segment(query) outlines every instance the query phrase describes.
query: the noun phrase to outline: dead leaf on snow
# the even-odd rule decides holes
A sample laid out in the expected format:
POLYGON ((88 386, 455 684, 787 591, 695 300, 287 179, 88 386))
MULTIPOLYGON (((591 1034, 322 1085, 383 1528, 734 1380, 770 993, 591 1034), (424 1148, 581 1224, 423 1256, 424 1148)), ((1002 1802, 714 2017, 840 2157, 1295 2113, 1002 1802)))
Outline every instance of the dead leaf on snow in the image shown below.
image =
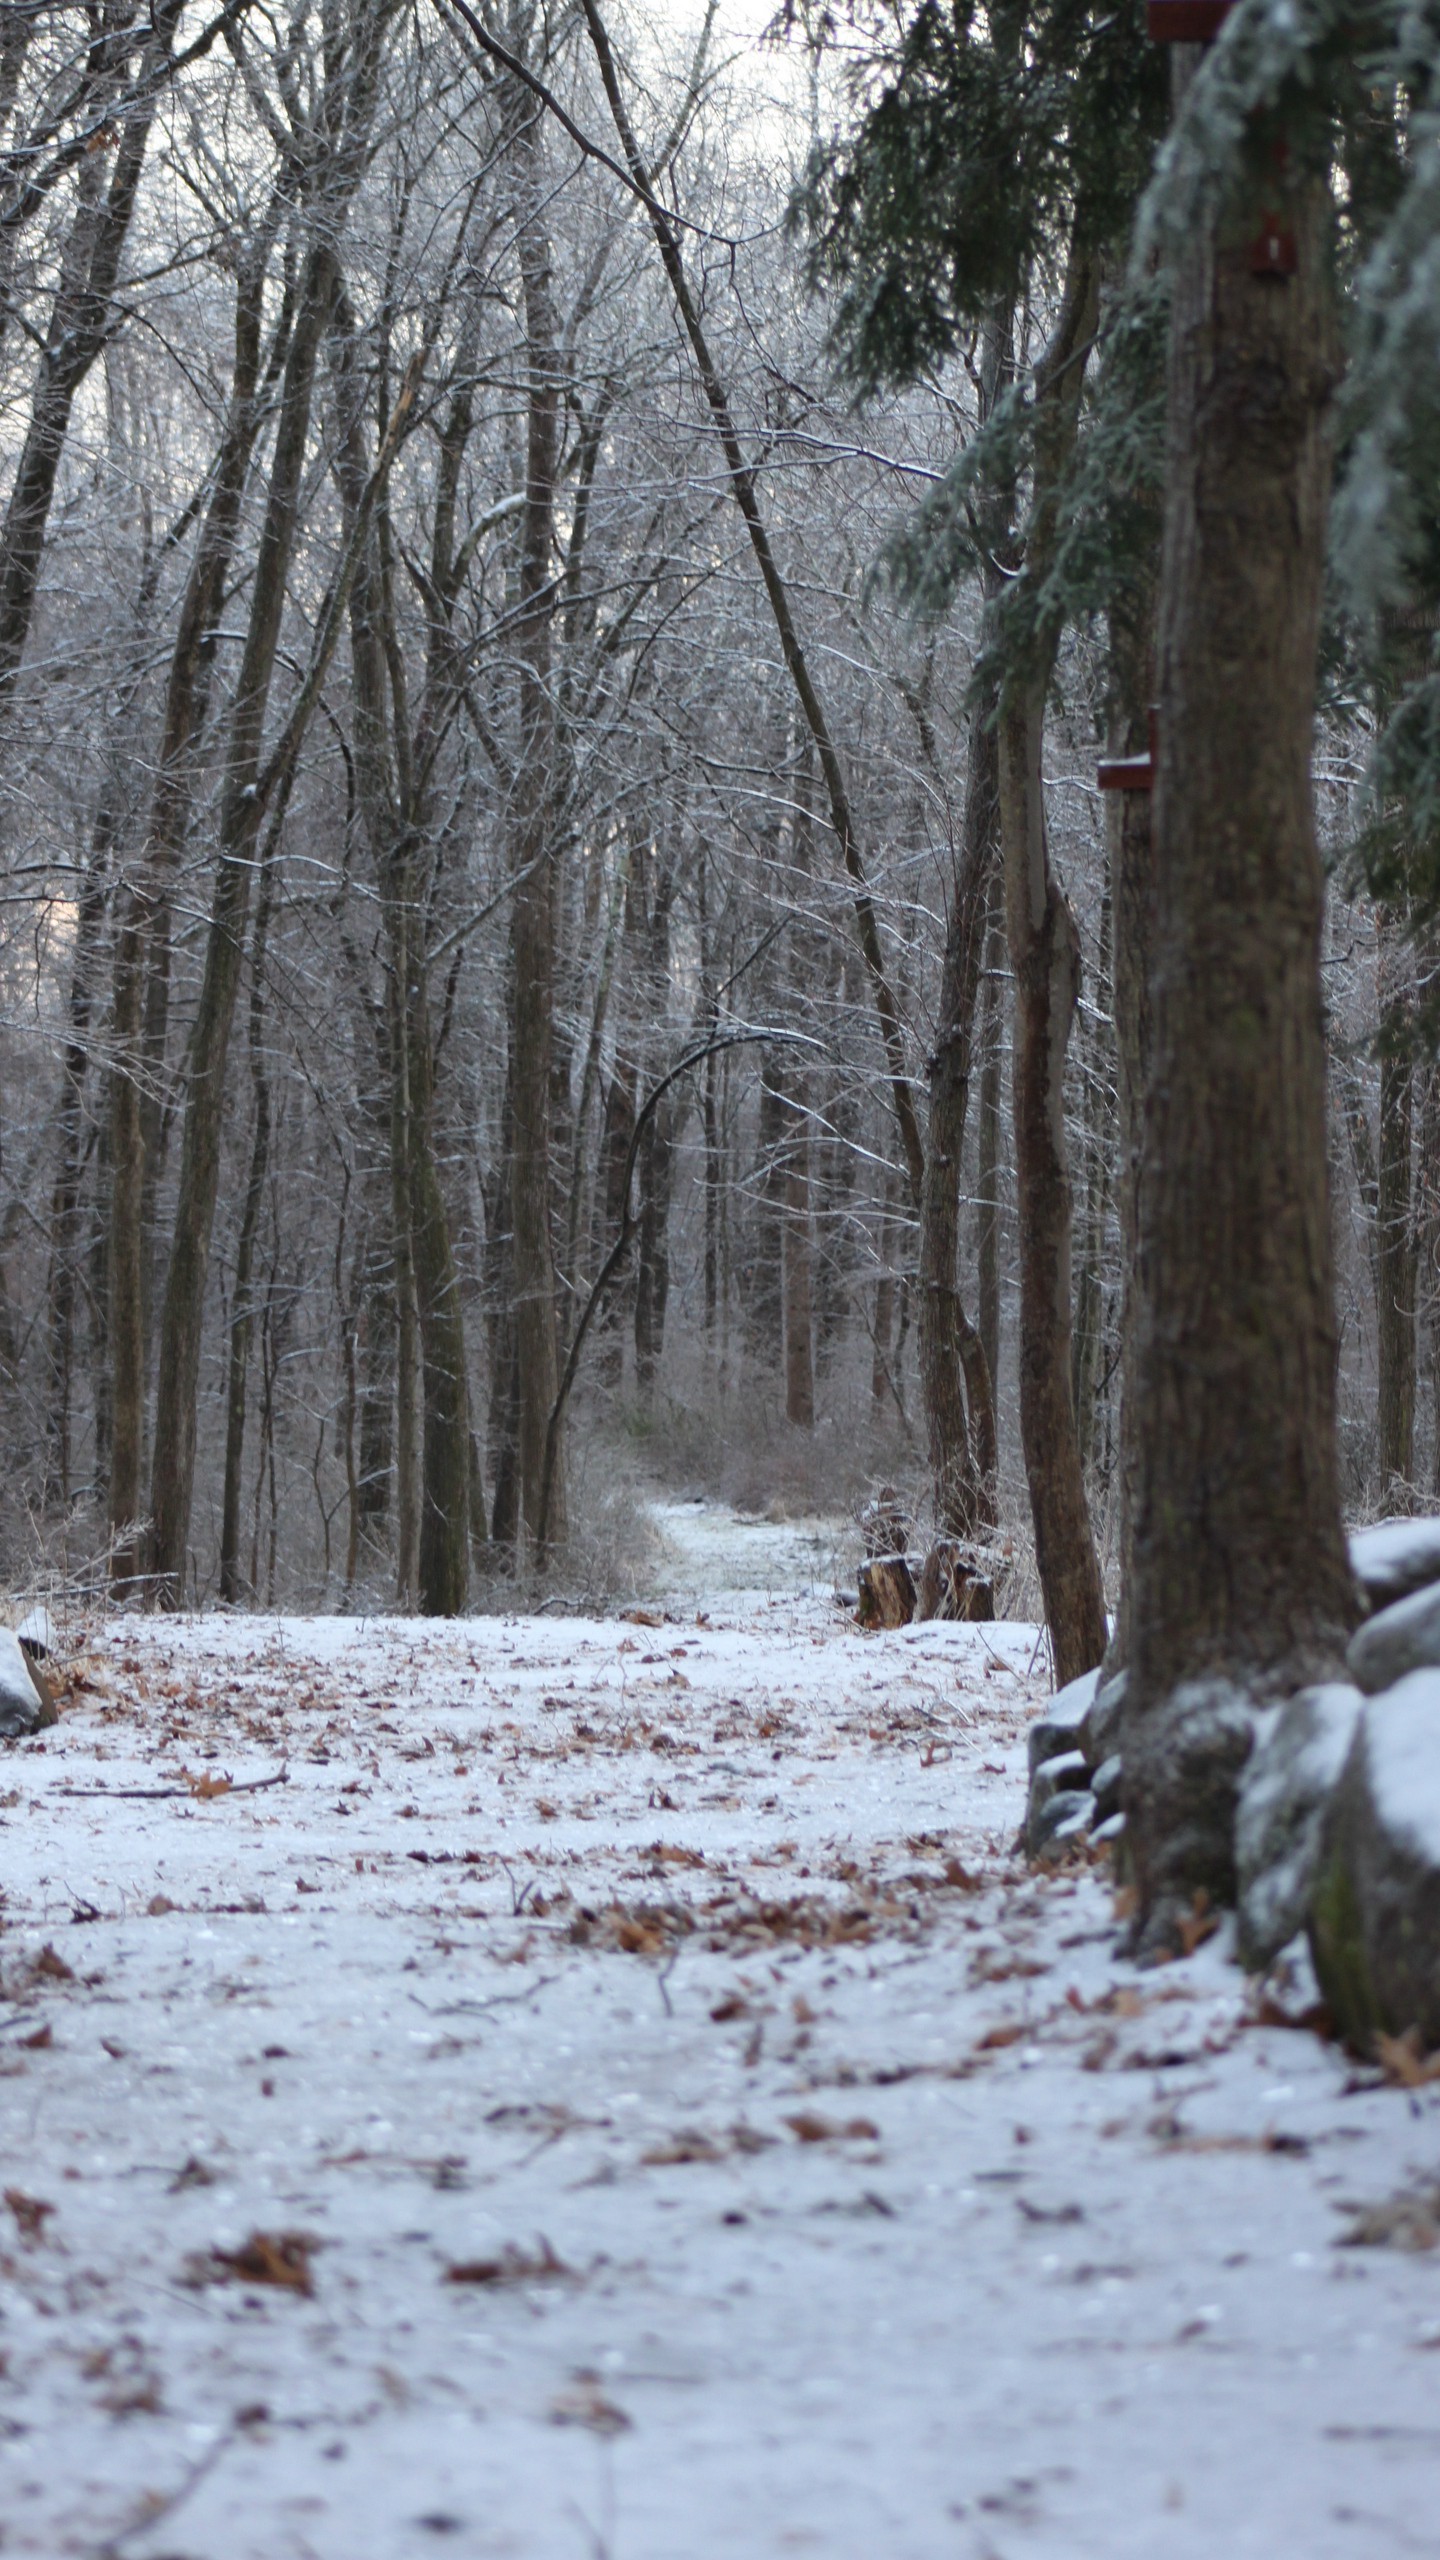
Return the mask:
POLYGON ((309 2297, 314 2290, 310 2259, 320 2244, 314 2235, 292 2231, 269 2233, 256 2230, 236 2251, 214 2250, 189 2262, 189 2280, 195 2284, 233 2280, 273 2286, 309 2297))
POLYGON ((832 2120, 814 2110, 804 2110, 783 2119, 800 2143, 811 2144, 840 2140, 876 2140, 880 2138, 878 2125, 866 2117, 855 2117, 843 2123, 832 2120))
POLYGON ((1025 2022, 1005 2021, 987 2030, 977 2041, 974 2049, 979 2052, 1003 2049, 1023 2040, 1032 2032, 1025 2022))
POLYGON ((542 2235, 535 2250, 527 2251, 509 2242, 496 2254, 455 2263, 446 2268, 444 2281, 454 2284, 501 2286, 563 2281, 577 2283, 583 2281, 578 2271, 562 2260, 542 2235))
POLYGON ((641 2156, 641 2164, 647 2166, 679 2165, 699 2162, 708 2163, 718 2161, 724 2157, 724 2146, 703 2131, 691 2128, 683 2130, 668 2140, 650 2147, 641 2156))
POLYGON ((27 2242, 36 2243, 44 2238, 44 2221, 57 2210, 52 2203, 33 2197, 18 2187, 7 2187, 4 2191, 4 2201, 13 2216, 20 2234, 27 2242))
POLYGON ((213 1776, 207 1773, 195 1773, 182 1765, 180 1775, 192 1795, 201 1800, 209 1800, 230 1792, 234 1781, 227 1775, 213 1776))
POLYGON ((1392 2037, 1378 2030, 1374 2040, 1374 2055, 1387 2079, 1402 2087, 1415 2088, 1440 2079, 1440 2053, 1426 2054, 1417 2027, 1412 2025, 1402 2036, 1392 2037))

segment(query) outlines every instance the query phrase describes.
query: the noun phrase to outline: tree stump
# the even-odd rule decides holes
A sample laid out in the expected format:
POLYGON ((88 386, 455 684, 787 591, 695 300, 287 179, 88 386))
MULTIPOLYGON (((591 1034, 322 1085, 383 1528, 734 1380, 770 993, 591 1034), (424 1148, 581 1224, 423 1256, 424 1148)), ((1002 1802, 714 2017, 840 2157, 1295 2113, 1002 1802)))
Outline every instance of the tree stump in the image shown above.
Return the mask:
POLYGON ((930 1547, 922 1570, 915 1616, 921 1620, 944 1620, 968 1622, 991 1622, 995 1615, 992 1583, 976 1571, 957 1540, 938 1540, 930 1547))
POLYGON ((915 1585, 908 1564, 903 1555, 876 1556, 860 1568, 858 1579, 858 1623, 863 1627, 893 1629, 905 1626, 914 1618, 916 1609, 915 1585))

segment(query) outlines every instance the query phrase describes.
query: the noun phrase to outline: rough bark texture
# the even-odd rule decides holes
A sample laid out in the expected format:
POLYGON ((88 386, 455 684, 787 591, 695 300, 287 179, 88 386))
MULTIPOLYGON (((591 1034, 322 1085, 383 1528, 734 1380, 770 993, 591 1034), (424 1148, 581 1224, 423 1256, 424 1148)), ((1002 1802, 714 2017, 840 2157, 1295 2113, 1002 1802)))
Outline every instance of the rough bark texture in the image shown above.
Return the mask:
POLYGON ((999 1234, 1003 1056, 1001 982, 1005 961, 1002 883, 997 875, 992 889, 985 945, 981 1040, 982 1059, 979 1100, 976 1242, 977 1278, 977 1324, 993 1394, 998 1391, 1001 1333, 1000 1317, 999 1234))
MULTIPOLYGON (((237 293, 232 393, 208 505, 181 608, 168 677, 158 768, 144 849, 121 892, 115 954, 112 1035, 115 1063, 111 1096, 112 1183, 109 1258, 109 1332, 112 1351, 112 1449, 109 1488, 112 1585, 122 1592, 142 1571, 140 1524, 145 1402, 145 1202, 157 1171, 152 1139, 158 1114, 146 1108, 146 1048, 147 977, 160 977, 152 941, 185 842, 190 802, 190 758, 208 707, 217 646, 216 625, 240 520, 242 497, 257 430, 263 293, 270 241, 268 229, 243 264, 237 293)), ((168 987, 168 941, 163 974, 168 987)))
POLYGON ((548 834, 552 782, 553 722, 550 677, 554 593, 552 581, 561 380, 546 203, 543 145, 537 108, 525 96, 517 100, 521 211, 519 243, 528 354, 526 479, 515 644, 520 670, 520 759, 515 791, 513 946, 511 1217, 517 1360, 517 1465, 521 1538, 536 1565, 565 1540, 564 1456, 557 1460, 541 1541, 547 1431, 559 1384, 555 1277, 550 1220, 551 1029, 554 973, 553 883, 548 834))
POLYGON ((975 1021, 992 881, 999 851, 999 784, 992 702, 980 703, 974 711, 961 842, 951 896, 935 1041, 928 1065, 930 1108, 920 1218, 918 1355, 937 1530, 948 1535, 975 1536, 994 1525, 997 1446, 991 1373, 981 1338, 965 1308, 959 1287, 960 1173, 975 1049, 975 1021))
POLYGON ((163 1316, 151 1495, 151 1566, 153 1595, 165 1605, 179 1607, 183 1594, 195 1460, 196 1410, 205 1286, 216 1198, 226 1065, 242 957, 255 845, 262 813, 258 787, 264 719, 279 638, 289 564, 294 542, 317 354, 333 288, 332 252, 327 241, 312 249, 287 363, 268 499, 227 751, 216 880, 191 1052, 180 1181, 163 1316))
MULTIPOLYGON (((1119 1589, 1115 1621, 1107 1657, 1107 1670, 1116 1671, 1128 1660, 1133 1567, 1133 1531, 1136 1464, 1137 1211, 1145 1094, 1151 1036, 1149 974, 1154 927, 1154 839, 1151 792, 1128 791, 1111 794, 1108 814, 1113 944, 1113 996, 1118 1154, 1117 1186, 1122 1250, 1121 1377, 1118 1488, 1119 1589)), ((1147 751, 1149 671, 1136 666, 1120 676, 1129 700, 1112 725, 1111 754, 1127 758, 1147 751)))
POLYGON ((1410 957, 1394 924, 1382 924, 1379 1002, 1381 1041, 1376 1250, 1374 1260, 1377 1302, 1379 1469, 1382 1506, 1405 1503, 1413 1480, 1416 1394, 1416 1256, 1412 1193, 1415 1071, 1409 1044, 1410 957))
MULTIPOLYGON (((1021 1431, 1043 1597, 1057 1685, 1065 1685, 1100 1661, 1106 1642, 1104 1598, 1088 1512, 1072 1392, 1071 1311, 1071 1194, 1065 1147, 1064 1062, 1079 986, 1079 944, 1075 920, 1048 858, 1042 762, 1045 706, 1054 653, 1054 640, 1033 647, 1007 683, 998 725, 999 782, 1007 935, 1013 982, 1013 1111, 1021 1289, 1019 1365, 1021 1431)), ((1026 534, 1026 573, 1039 584, 1053 555, 1061 488, 1075 438, 1086 351, 1094 333, 1098 294, 1095 263, 1079 239, 1072 244, 1056 331, 1035 369, 1032 500, 1026 534)))
POLYGON ((1170 363, 1167 492, 1160 635, 1153 1039, 1140 1184, 1134 1581, 1124 1752, 1140 1943, 1163 1944, 1199 1889, 1214 1897, 1233 1891, 1233 1776, 1247 1746, 1226 1698, 1276 1694, 1334 1674, 1356 1609, 1340 1525, 1320 954, 1322 887, 1313 826, 1310 756, 1327 493, 1324 421, 1334 379, 1321 191, 1294 191, 1299 271, 1288 280, 1256 277, 1249 261, 1254 212, 1196 229, 1176 255, 1170 363))

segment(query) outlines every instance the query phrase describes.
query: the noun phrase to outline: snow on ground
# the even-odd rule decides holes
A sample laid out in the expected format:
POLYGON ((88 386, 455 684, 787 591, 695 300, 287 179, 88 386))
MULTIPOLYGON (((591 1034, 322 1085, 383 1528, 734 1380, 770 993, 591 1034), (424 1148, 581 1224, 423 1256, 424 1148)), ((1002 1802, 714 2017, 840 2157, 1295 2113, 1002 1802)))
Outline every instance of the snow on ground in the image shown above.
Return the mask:
MULTIPOLYGON (((1009 1852, 1022 1804, 1025 1724, 1042 1702, 1033 1629, 1013 1625, 862 1636, 828 1599, 750 1599, 659 1622, 116 1621, 100 1629, 60 1727, 0 1758, 0 2227, 0 2550, 63 2560, 405 2560, 435 2550, 553 2560, 1085 2560, 1322 2560, 1435 2550, 1440 2254, 1340 2245, 1355 2213, 1436 2179, 1436 2091, 1381 2088, 1308 2033, 1265 2022, 1217 1943, 1147 1977, 1120 1961, 1111 1892, 1098 1869, 1032 1879, 1009 1852)), ((1426 2234, 1419 2206, 1371 2226, 1426 2234)))

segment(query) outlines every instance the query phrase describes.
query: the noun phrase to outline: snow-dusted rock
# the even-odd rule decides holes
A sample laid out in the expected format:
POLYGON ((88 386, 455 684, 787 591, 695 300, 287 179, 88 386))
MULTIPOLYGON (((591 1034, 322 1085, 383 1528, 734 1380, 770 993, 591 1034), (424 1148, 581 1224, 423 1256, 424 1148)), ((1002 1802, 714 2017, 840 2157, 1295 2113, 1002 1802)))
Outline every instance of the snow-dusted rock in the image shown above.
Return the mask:
POLYGON ((1236 1851, 1238 1894, 1238 1950, 1245 1965, 1261 1970, 1305 1924, 1327 1806, 1343 1769, 1363 1703, 1360 1691, 1346 1682, 1312 1687, 1287 1700, 1242 1773, 1236 1818, 1236 1851))
POLYGON ((1351 1640, 1347 1660, 1355 1683, 1369 1695, 1388 1688, 1418 1668, 1440 1667, 1440 1586, 1427 1586, 1384 1608, 1364 1623, 1351 1640))
POLYGON ((1073 1841, 1090 1833, 1095 1817, 1095 1799, 1088 1789, 1073 1787, 1053 1794, 1029 1829, 1027 1844, 1033 1858, 1055 1856, 1073 1841))
POLYGON ((1365 2049, 1378 2028, 1398 2036, 1415 2027, 1426 2050, 1440 2045, 1440 1670, 1415 1670, 1382 1698, 1369 1700, 1358 1716, 1348 1754, 1330 1801, 1310 1904, 1310 1942, 1321 1988, 1343 2035, 1365 2049))
POLYGON ((1098 1686, 1081 1726, 1080 1743, 1092 1768, 1097 1768, 1119 1750, 1123 1706, 1127 1685, 1127 1673, 1122 1670, 1098 1686))
POLYGON ((16 1739, 32 1733, 53 1719, 53 1708, 48 1716, 17 1637, 8 1630, 0 1629, 0 1739, 16 1739))
POLYGON ((1095 1770, 1090 1779, 1091 1790, 1095 1797, 1099 1819, 1103 1823, 1120 1808, 1120 1793, 1123 1774, 1123 1764, 1119 1752, 1111 1752, 1095 1770))
POLYGON ((1083 1748, 1082 1733, 1086 1718, 1095 1702, 1100 1676, 1098 1668, 1079 1677, 1057 1693, 1042 1716, 1030 1727, 1027 1739, 1030 1771, 1032 1775, 1043 1762, 1065 1751, 1083 1748))
POLYGON ((1062 1752, 1043 1762, 1032 1774, 1029 1792, 1029 1822, 1032 1827, 1057 1792, 1086 1788, 1088 1776, 1086 1763, 1082 1752, 1062 1752))
POLYGON ((1372 1609, 1382 1608, 1440 1580, 1440 1516, 1421 1518, 1398 1518, 1381 1522, 1350 1535, 1349 1546, 1350 1565, 1372 1609))
POLYGON ((14 1632, 20 1644, 31 1655, 43 1658, 57 1651, 58 1639, 49 1610, 43 1603, 39 1603, 28 1610, 15 1627, 14 1632))

